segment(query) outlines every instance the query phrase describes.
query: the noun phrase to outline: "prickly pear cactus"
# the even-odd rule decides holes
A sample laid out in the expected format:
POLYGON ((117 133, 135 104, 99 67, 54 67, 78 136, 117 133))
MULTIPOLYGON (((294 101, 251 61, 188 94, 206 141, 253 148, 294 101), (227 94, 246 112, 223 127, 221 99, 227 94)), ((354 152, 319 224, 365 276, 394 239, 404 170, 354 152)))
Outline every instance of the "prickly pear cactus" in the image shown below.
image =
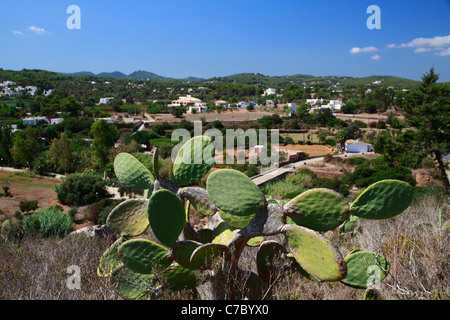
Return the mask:
MULTIPOLYGON (((245 247, 251 246, 257 249, 256 266, 258 274, 252 273, 242 282, 250 288, 247 298, 264 296, 261 288, 267 288, 271 273, 277 268, 276 260, 283 255, 300 274, 313 281, 320 282, 337 281, 356 288, 363 288, 380 282, 388 275, 389 263, 384 257, 369 251, 355 251, 344 257, 334 245, 320 233, 336 229, 341 232, 356 231, 361 219, 387 219, 402 213, 412 201, 412 189, 408 184, 395 180, 380 181, 366 189, 351 205, 339 194, 329 189, 312 189, 301 194, 284 205, 268 202, 265 196, 250 178, 235 170, 223 169, 210 172, 212 164, 197 158, 199 154, 213 154, 211 139, 198 135, 179 150, 172 174, 172 180, 163 180, 158 173, 158 166, 154 163, 154 173, 149 172, 134 156, 125 153, 119 154, 114 163, 115 173, 120 182, 131 187, 146 190, 144 199, 133 200, 120 205, 112 211, 107 221, 108 226, 120 237, 102 257, 98 270, 99 276, 108 277, 116 284, 117 292, 127 299, 157 297, 160 289, 166 287, 176 290, 196 287, 200 295, 209 290, 205 297, 240 298, 234 285, 226 283, 227 274, 236 278, 245 273, 239 266, 239 260, 245 247), (191 204, 202 204, 218 222, 208 228, 196 230, 190 225, 189 208, 191 204), (192 185, 209 174, 205 189, 192 185), (277 235, 284 236, 285 244, 265 238, 277 235), (153 240, 147 238, 149 234, 155 235, 153 240)), ((157 163, 158 156, 156 150, 153 161, 157 163)))

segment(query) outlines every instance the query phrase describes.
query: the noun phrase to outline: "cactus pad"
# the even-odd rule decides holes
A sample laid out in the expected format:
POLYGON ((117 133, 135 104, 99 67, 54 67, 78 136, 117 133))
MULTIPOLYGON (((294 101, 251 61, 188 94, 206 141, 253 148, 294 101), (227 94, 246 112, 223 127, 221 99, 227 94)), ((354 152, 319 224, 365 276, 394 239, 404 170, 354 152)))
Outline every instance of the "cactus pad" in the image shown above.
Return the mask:
POLYGON ((177 263, 174 263, 167 268, 167 269, 162 272, 162 274, 166 280, 171 289, 176 290, 180 290, 188 288, 192 288, 196 286, 197 282, 196 273, 192 270, 188 269, 177 263))
POLYGON ((303 226, 316 231, 327 231, 336 228, 346 220, 348 216, 348 205, 345 199, 335 191, 327 189, 312 189, 301 194, 286 204, 284 208, 293 211, 292 220, 298 225, 303 226))
POLYGON ((384 180, 375 183, 362 192, 360 196, 354 201, 350 207, 350 213, 361 218, 374 220, 391 218, 403 212, 411 203, 413 196, 413 188, 408 183, 397 180, 384 180))
POLYGON ((221 222, 214 228, 213 233, 213 238, 212 243, 217 243, 227 245, 230 240, 235 236, 238 231, 239 233, 239 229, 235 229, 229 225, 225 222, 221 222))
POLYGON ((252 219, 256 213, 266 207, 267 203, 264 195, 251 179, 244 174, 236 170, 227 169, 218 170, 210 174, 207 181, 207 190, 211 200, 225 214, 220 216, 233 227, 242 228, 242 224, 252 219), (230 221, 230 215, 238 217, 239 223, 236 221, 230 221))
POLYGON ((197 232, 200 242, 203 244, 211 243, 213 239, 213 230, 209 229, 201 229, 197 231, 197 232))
POLYGON ((98 276, 103 277, 109 277, 115 269, 119 268, 123 266, 123 262, 118 259, 117 256, 118 248, 127 240, 122 237, 112 244, 111 247, 106 250, 101 258, 98 266, 97 271, 98 276))
POLYGON ((183 230, 186 223, 186 217, 183 205, 177 196, 168 190, 163 189, 156 192, 150 197, 148 207, 148 218, 153 232, 159 241, 164 245, 171 248, 173 246, 183 230))
POLYGON ((230 225, 236 228, 242 229, 246 227, 251 221, 254 217, 254 214, 242 216, 235 215, 233 214, 229 214, 219 209, 219 213, 220 217, 230 225))
POLYGON ((154 179, 153 175, 150 172, 140 161, 130 154, 126 153, 122 153, 117 155, 114 162, 114 169, 116 176, 120 182, 130 188, 137 189, 145 190, 153 187, 154 179))
POLYGON ((173 166, 172 177, 174 182, 179 185, 184 186, 192 184, 199 180, 207 174, 211 168, 213 162, 209 163, 205 162, 204 154, 210 153, 214 151, 212 142, 210 138, 205 136, 196 136, 185 143, 179 151, 173 166))
POLYGON ((123 258, 125 266, 131 270, 143 274, 151 274, 154 266, 163 268, 163 269, 167 268, 170 264, 168 257, 170 253, 168 249, 151 241, 142 239, 128 240, 120 246, 118 252, 119 257, 123 258))
POLYGON ((347 265, 347 276, 340 281, 347 285, 358 288, 367 288, 368 286, 376 284, 380 282, 386 277, 390 267, 389 263, 386 258, 373 252, 354 250, 345 257, 345 261, 347 265))
POLYGON ((371 288, 368 289, 367 288, 364 294, 364 300, 384 300, 383 296, 376 290, 371 288))
POLYGON ((192 268, 190 260, 192 254, 198 247, 202 246, 202 243, 190 240, 184 240, 186 241, 181 241, 176 243, 172 248, 172 256, 177 263, 186 268, 192 268))
POLYGON ((282 230, 285 234, 293 257, 307 273, 319 281, 338 281, 346 277, 346 266, 343 258, 340 252, 332 246, 329 240, 317 233, 309 229, 294 225, 285 225, 282 230))
POLYGON ((197 269, 210 267, 211 263, 228 251, 228 247, 224 245, 220 244, 206 244, 200 247, 199 247, 193 252, 190 260, 193 267, 197 269))
POLYGON ((119 295, 125 299, 132 300, 140 299, 149 294, 152 288, 153 284, 153 275, 143 274, 138 273, 131 270, 123 266, 112 271, 111 278, 112 287, 119 295))
POLYGON ((143 233, 148 228, 149 224, 147 213, 147 200, 142 200, 131 199, 123 202, 111 211, 107 218, 106 225, 114 232, 122 236, 127 237, 137 236, 143 233))
POLYGON ((272 240, 268 240, 263 242, 259 247, 258 254, 257 252, 256 262, 258 274, 261 279, 267 283, 270 281, 272 271, 278 267, 275 265, 278 255, 278 259, 284 252, 284 246, 277 242, 272 240))

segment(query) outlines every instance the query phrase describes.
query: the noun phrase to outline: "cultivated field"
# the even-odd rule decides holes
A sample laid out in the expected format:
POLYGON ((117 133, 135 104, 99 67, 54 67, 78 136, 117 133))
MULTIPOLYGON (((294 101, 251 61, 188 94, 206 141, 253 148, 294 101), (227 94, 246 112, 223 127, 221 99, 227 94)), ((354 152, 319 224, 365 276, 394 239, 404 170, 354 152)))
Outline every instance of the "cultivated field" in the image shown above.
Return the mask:
POLYGON ((19 210, 19 203, 22 201, 30 201, 37 200, 39 207, 48 207, 58 205, 64 208, 66 212, 70 208, 62 206, 53 187, 61 181, 59 179, 39 176, 27 171, 22 172, 18 171, 11 172, 11 171, 0 170, 0 182, 9 184, 9 190, 13 197, 0 197, 0 210, 6 213, 14 214, 15 211, 19 210))

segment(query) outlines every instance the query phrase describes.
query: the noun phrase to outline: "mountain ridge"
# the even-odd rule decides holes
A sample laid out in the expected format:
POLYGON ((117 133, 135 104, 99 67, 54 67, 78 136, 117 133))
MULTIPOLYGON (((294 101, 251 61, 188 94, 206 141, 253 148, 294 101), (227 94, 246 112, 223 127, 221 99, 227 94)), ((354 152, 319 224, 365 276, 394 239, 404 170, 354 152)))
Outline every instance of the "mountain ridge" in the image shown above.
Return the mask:
POLYGON ((142 70, 138 70, 127 75, 119 71, 109 72, 103 72, 96 74, 88 71, 84 71, 72 73, 64 73, 65 75, 74 76, 91 76, 104 78, 123 79, 151 81, 166 82, 174 82, 178 81, 185 82, 234 82, 252 85, 264 85, 285 86, 291 84, 305 84, 318 83, 326 81, 332 84, 340 83, 344 85, 369 85, 381 81, 382 85, 395 86, 401 86, 412 87, 417 85, 419 81, 400 77, 384 75, 374 75, 362 77, 342 76, 318 76, 302 74, 275 76, 264 75, 260 73, 239 73, 226 76, 220 76, 207 79, 195 77, 190 77, 178 79, 159 75, 154 73, 142 70))

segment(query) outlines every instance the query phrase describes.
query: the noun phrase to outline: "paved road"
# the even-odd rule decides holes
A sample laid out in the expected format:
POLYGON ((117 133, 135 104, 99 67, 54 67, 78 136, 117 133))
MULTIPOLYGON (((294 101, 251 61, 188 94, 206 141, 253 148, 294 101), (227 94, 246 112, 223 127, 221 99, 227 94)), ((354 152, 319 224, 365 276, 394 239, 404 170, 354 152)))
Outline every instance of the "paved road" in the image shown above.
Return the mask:
MULTIPOLYGON (((294 171, 294 169, 300 167, 300 166, 323 161, 324 157, 319 157, 321 158, 316 158, 304 160, 293 163, 291 163, 280 168, 271 170, 259 175, 252 178, 253 182, 258 186, 261 186, 269 182, 276 180, 284 175, 294 171)), ((334 155, 334 157, 342 157, 340 158, 351 156, 358 156, 365 155, 371 153, 348 153, 346 154, 334 155)))

